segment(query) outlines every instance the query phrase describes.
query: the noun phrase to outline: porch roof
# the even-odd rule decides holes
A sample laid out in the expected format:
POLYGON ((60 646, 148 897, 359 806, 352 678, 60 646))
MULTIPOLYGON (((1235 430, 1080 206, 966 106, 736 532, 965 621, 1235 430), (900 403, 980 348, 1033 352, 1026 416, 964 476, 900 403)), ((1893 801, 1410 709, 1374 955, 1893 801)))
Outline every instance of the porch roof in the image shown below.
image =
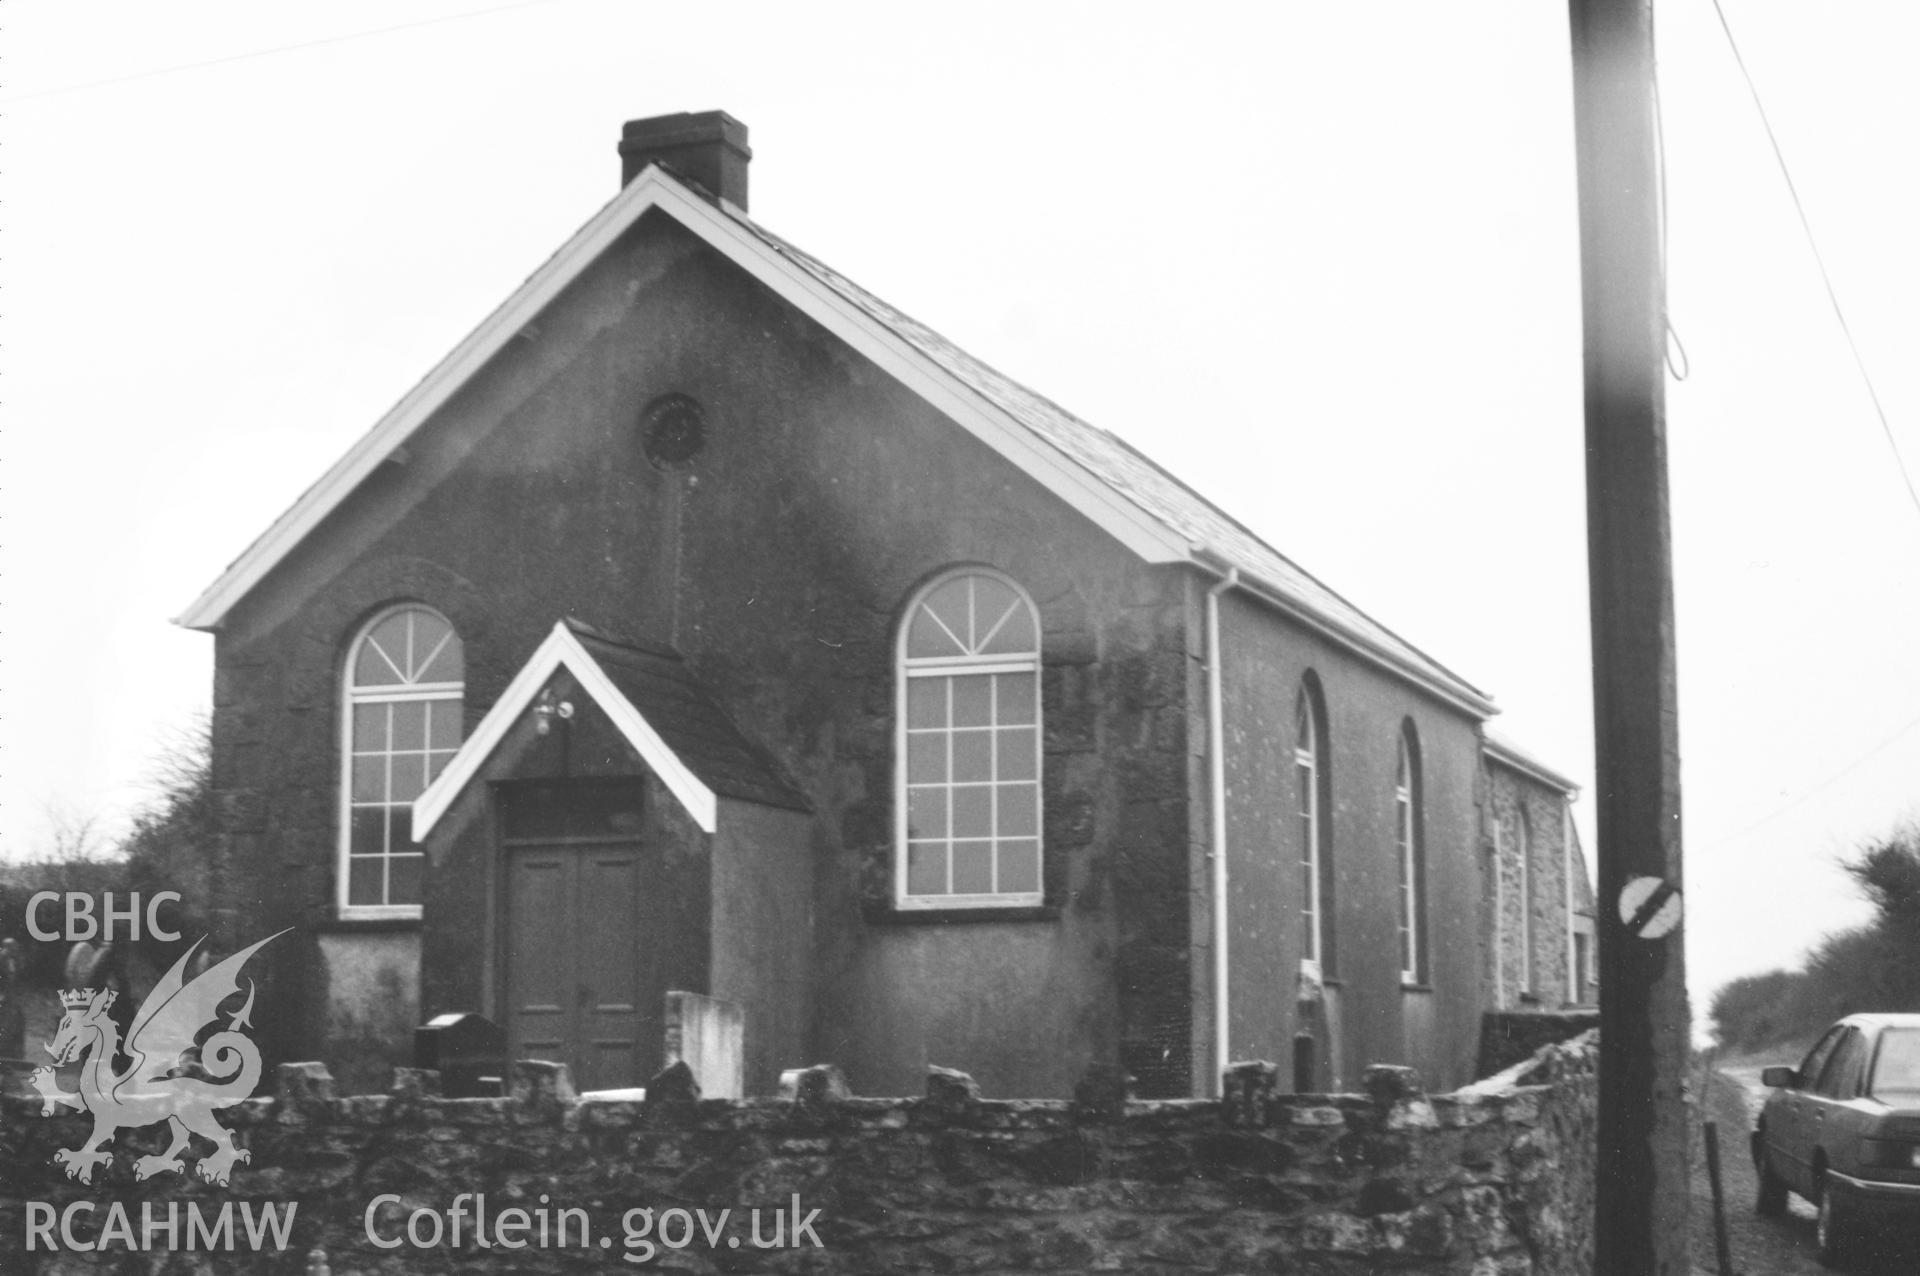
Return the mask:
POLYGON ((749 741, 673 650, 614 639, 576 621, 561 620, 549 633, 438 777, 413 804, 412 836, 422 842, 467 787, 556 674, 565 669, 702 829, 710 833, 717 829, 717 794, 787 809, 809 810, 805 797, 782 776, 770 756, 749 741))

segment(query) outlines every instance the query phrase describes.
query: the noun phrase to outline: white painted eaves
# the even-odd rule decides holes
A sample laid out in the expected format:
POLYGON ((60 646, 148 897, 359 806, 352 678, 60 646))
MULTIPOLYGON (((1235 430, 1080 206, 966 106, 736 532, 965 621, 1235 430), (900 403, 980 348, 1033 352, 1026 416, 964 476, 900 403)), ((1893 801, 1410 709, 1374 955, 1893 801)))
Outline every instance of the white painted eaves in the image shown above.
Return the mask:
POLYGON ((714 793, 660 737, 563 622, 557 623, 432 784, 415 800, 412 810, 412 837, 415 842, 423 841, 461 792, 476 778, 482 766, 504 740, 514 723, 532 706, 536 696, 558 671, 566 668, 704 832, 713 833, 717 826, 717 800, 714 793))
POLYGON ((781 240, 733 208, 710 203, 655 165, 629 184, 443 360, 176 619, 186 628, 218 629, 230 611, 355 489, 648 210, 660 210, 968 431, 1148 563, 1187 562, 1216 573, 1222 564, 1239 568, 1245 581, 1265 583, 1252 594, 1390 672, 1479 718, 1496 711, 1486 695, 1368 616, 1136 450, 990 368, 809 255, 781 240))
POLYGON ((186 628, 217 630, 231 609, 360 484, 648 210, 658 208, 895 377, 1150 562, 1182 561, 1189 547, 1168 528, 1032 434, 872 317, 773 249, 766 241, 653 165, 626 187, 436 366, 174 621, 186 628))

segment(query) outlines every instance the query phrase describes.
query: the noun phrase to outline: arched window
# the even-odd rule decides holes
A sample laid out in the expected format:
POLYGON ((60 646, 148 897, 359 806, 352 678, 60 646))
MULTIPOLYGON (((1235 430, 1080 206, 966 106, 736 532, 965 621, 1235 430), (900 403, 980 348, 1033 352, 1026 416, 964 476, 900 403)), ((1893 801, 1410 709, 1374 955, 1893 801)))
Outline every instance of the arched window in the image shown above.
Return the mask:
POLYGON ((1328 866, 1329 829, 1325 798, 1328 787, 1325 720, 1316 682, 1310 674, 1303 681, 1296 699, 1295 773, 1303 932, 1303 958, 1327 973, 1331 960, 1330 928, 1326 914, 1331 885, 1328 866))
POLYGON ((374 617, 350 646, 344 680, 342 796, 338 898, 342 917, 418 917, 422 897, 423 855, 411 838, 411 805, 457 750, 463 737, 464 656, 461 641, 445 618, 424 607, 410 604, 392 608, 374 617))
POLYGON ((1507 928, 1505 915, 1507 894, 1505 879, 1507 853, 1506 838, 1502 822, 1496 817, 1493 822, 1493 933, 1492 956, 1496 1008, 1504 1008, 1507 1004, 1507 928))
POLYGON ((1033 603, 1013 581, 982 568, 967 568, 942 576, 918 593, 908 605, 899 644, 896 791, 897 830, 896 901, 904 908, 1038 905, 1043 899, 1041 866, 1039 628, 1033 603))
POLYGON ((1425 981, 1425 915, 1421 778, 1418 742, 1412 722, 1407 722, 1400 733, 1394 792, 1396 854, 1399 878, 1399 947, 1403 984, 1418 984, 1425 981))
POLYGON ((1523 804, 1518 812, 1516 845, 1520 959, 1519 992, 1530 997, 1534 993, 1533 906, 1530 821, 1523 804))

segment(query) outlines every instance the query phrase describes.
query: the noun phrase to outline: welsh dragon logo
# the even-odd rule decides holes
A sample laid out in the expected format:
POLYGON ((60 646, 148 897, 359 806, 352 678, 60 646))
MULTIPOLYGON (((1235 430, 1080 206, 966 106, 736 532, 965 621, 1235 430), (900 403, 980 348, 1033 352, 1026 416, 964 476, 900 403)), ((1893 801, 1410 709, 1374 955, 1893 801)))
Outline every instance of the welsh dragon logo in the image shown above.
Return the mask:
POLYGON ((53 1162, 64 1166, 68 1177, 90 1185, 95 1168, 113 1159, 105 1146, 121 1127, 136 1128, 168 1122, 173 1140, 164 1152, 135 1159, 135 1179, 184 1171, 181 1157, 194 1133, 212 1142, 216 1149, 198 1162, 197 1173, 211 1184, 227 1185, 234 1162, 251 1160, 251 1152, 236 1147, 230 1132, 213 1118, 215 1110, 233 1105, 250 1096, 262 1071, 258 1047, 239 1030, 250 1025, 255 990, 249 979, 245 1004, 229 1016, 228 1025, 195 1046, 201 1030, 217 1021, 221 1003, 239 992, 238 973, 249 958, 283 931, 241 950, 187 981, 183 975, 200 944, 196 942, 155 985, 130 1026, 124 1048, 132 1064, 118 1073, 113 1066, 122 1046, 118 1027, 109 1014, 118 993, 104 989, 73 989, 60 994, 65 1013, 53 1040, 43 1044, 55 1064, 35 1069, 31 1081, 43 1098, 42 1116, 51 1116, 59 1104, 92 1113, 93 1133, 76 1148, 56 1151, 53 1162), (82 1060, 77 1094, 59 1089, 53 1068, 82 1060))

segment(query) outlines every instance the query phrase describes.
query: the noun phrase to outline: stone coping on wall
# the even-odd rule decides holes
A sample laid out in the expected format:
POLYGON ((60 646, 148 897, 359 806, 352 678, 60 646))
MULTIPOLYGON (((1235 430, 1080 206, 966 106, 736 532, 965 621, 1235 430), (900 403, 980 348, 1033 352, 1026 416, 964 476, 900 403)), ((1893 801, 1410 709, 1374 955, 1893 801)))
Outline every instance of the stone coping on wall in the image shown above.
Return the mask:
MULTIPOLYGON (((221 1188, 182 1173, 134 1183, 132 1157, 164 1147, 165 1126, 122 1132, 102 1182, 86 1187, 66 1180, 51 1154, 80 1140, 91 1124, 79 1113, 40 1119, 38 1098, 0 1103, 0 1159, 13 1171, 0 1186, 0 1242, 21 1234, 28 1205, 123 1199, 130 1202, 299 1200, 291 1249, 327 1251, 337 1272, 401 1276, 430 1255, 368 1245, 370 1227, 394 1237, 417 1210, 443 1210, 459 1192, 487 1192, 490 1205, 583 1204, 597 1235, 617 1234, 625 1209, 818 1204, 822 1249, 713 1255, 681 1251, 669 1270, 873 1274, 909 1270, 1081 1273, 1290 1270, 1330 1273, 1420 1271, 1465 1276, 1575 1272, 1590 1261, 1595 1038, 1589 1034, 1461 1091, 1429 1096, 1409 1069, 1369 1068, 1364 1094, 1283 1094, 1280 1067, 1259 1061, 1232 1066, 1219 1099, 1136 1101, 1116 1068, 1093 1069, 1070 1100, 985 1099, 966 1074, 932 1067, 919 1097, 857 1097, 831 1065, 787 1072, 779 1096, 705 1100, 682 1063, 651 1079, 645 1100, 581 1101, 562 1064, 517 1063, 506 1098, 443 1098, 435 1074, 401 1069, 390 1094, 337 1096, 322 1064, 281 1065, 276 1095, 223 1108, 219 1120, 252 1155, 221 1188)), ((589 1257, 568 1252, 483 1253, 469 1249, 442 1255, 451 1271, 573 1272, 589 1257)), ((261 1254, 214 1261, 216 1274, 284 1271, 288 1257, 261 1254)), ((101 1253, 73 1271, 119 1271, 101 1253)))
MULTIPOLYGON (((1293 1093, 1279 1090, 1279 1065, 1258 1061, 1235 1064, 1228 1070, 1222 1098, 1141 1100, 1114 1092, 1112 1080, 1093 1073, 1104 1092, 1084 1082, 1075 1100, 983 1098, 967 1074, 933 1066, 924 1097, 854 1096, 831 1064, 790 1070, 779 1095, 730 1099, 704 1099, 684 1064, 674 1064, 645 1087, 646 1098, 604 1098, 576 1093, 566 1064, 524 1060, 513 1065, 511 1093, 501 1097, 449 1098, 439 1095, 437 1072, 397 1067, 393 1088, 385 1094, 339 1096, 323 1063, 280 1064, 274 1096, 247 1099, 220 1110, 234 1128, 274 1123, 342 1122, 346 1124, 549 1125, 567 1129, 655 1124, 720 1128, 760 1128, 793 1120, 816 1124, 830 1114, 850 1128, 886 1129, 917 1125, 987 1129, 1063 1129, 1091 1123, 1187 1124, 1212 1123, 1231 1128, 1343 1126, 1350 1116, 1385 1117, 1387 1128, 1454 1128, 1478 1125, 1500 1116, 1525 1117, 1541 1093, 1572 1077, 1593 1074, 1593 1031, 1450 1093, 1427 1095, 1413 1069, 1375 1065, 1365 1071, 1366 1093, 1293 1093)), ((39 1116, 44 1103, 35 1095, 0 1097, 0 1111, 10 1123, 39 1116)))

